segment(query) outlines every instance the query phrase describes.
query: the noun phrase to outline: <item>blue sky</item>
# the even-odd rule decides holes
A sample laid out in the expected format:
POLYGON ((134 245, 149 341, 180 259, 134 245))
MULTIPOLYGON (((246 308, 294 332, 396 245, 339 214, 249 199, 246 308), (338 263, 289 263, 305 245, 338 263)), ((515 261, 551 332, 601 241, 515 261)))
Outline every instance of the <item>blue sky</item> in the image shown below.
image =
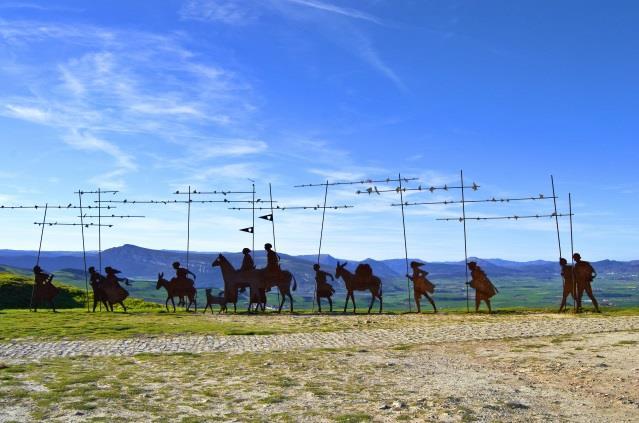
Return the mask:
MULTIPOLYGON (((0 151, 4 159, 0 172, 1 204, 74 203, 73 190, 120 189, 119 199, 173 198, 171 192, 191 186, 201 190, 250 188, 249 177, 257 180, 258 197, 267 198, 269 181, 281 205, 312 205, 322 201, 322 189, 293 189, 294 184, 403 175, 419 178, 423 186, 457 183, 460 168, 482 188, 469 198, 550 194, 549 174, 555 174, 561 211, 566 211, 568 191, 574 195, 576 247, 586 259, 636 259, 639 236, 637 146, 639 99, 639 7, 635 2, 551 1, 460 1, 214 0, 186 1, 46 1, 0 1, 0 151)), ((327 212, 324 252, 346 258, 391 258, 404 256, 400 209, 388 205, 398 200, 394 193, 372 198, 353 194, 358 187, 340 187, 329 191, 329 203, 355 205, 352 210, 327 212)), ((474 256, 530 260, 558 256, 552 220, 516 222, 469 222, 469 253, 474 256)), ((102 233, 104 247, 131 243, 152 248, 183 249, 186 245, 186 207, 176 206, 120 207, 118 213, 147 215, 145 220, 120 221, 102 233)), ((463 259, 462 225, 434 219, 460 215, 459 206, 409 207, 406 218, 409 256, 432 260, 463 259)), ((193 205, 191 248, 204 251, 237 250, 250 243, 250 236, 237 230, 250 225, 250 213, 227 210, 223 205, 193 205)), ((293 254, 316 253, 321 215, 316 212, 287 211, 276 214, 277 250, 293 254)), ((0 248, 36 249, 40 213, 0 211, 0 248)), ((552 212, 551 202, 469 207, 468 214, 486 216, 552 212)), ((80 229, 58 227, 46 231, 43 249, 80 250, 80 229)), ((457 193, 411 193, 409 201, 457 199, 457 193)), ((272 239, 267 221, 256 223, 257 246, 272 239)), ((74 212, 52 211, 49 218, 62 222, 75 221, 74 212)), ((94 229, 88 232, 88 248, 98 248, 94 229)), ((561 221, 563 243, 570 244, 566 221, 561 221)))

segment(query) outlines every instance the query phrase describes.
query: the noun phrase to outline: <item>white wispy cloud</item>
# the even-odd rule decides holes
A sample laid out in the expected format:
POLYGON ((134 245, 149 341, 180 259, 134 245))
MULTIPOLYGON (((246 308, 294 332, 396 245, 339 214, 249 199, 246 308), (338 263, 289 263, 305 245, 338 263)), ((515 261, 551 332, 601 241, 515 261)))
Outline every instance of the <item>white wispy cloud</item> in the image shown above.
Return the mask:
POLYGON ((120 147, 114 143, 96 137, 88 132, 74 129, 69 135, 64 138, 66 144, 76 149, 86 151, 103 153, 115 159, 117 166, 122 170, 136 170, 137 166, 132 156, 122 151, 120 147))
POLYGON ((315 9, 347 17, 366 21, 381 25, 382 21, 378 18, 372 15, 357 9, 342 7, 331 3, 314 0, 284 0, 286 2, 315 9))
POLYGON ((5 116, 13 117, 19 119, 39 123, 43 123, 47 122, 50 118, 50 114, 45 110, 36 107, 32 107, 27 105, 5 104, 5 116))
POLYGON ((239 25, 245 24, 253 19, 255 8, 255 4, 250 3, 226 0, 189 0, 184 4, 179 13, 181 18, 187 20, 193 20, 207 22, 220 22, 228 24, 239 25))
MULTIPOLYGON (((268 145, 263 141, 228 135, 251 124, 249 118, 257 109, 251 104, 251 86, 233 71, 193 53, 185 46, 187 38, 184 34, 165 34, 115 29, 83 24, 74 25, 21 21, 0 21, 0 47, 14 52, 12 59, 0 72, 16 83, 15 94, 0 94, 0 115, 56 128, 63 143, 75 149, 90 152, 101 152, 115 161, 115 169, 95 176, 110 180, 115 185, 123 185, 127 173, 137 170, 137 165, 123 137, 144 134, 172 146, 178 138, 187 144, 203 146, 193 156, 201 160, 239 157, 266 151, 268 145), (29 57, 21 57, 44 45, 54 45, 67 53, 48 63, 31 64, 29 57)), ((180 171, 188 171, 188 162, 173 161, 180 171)))

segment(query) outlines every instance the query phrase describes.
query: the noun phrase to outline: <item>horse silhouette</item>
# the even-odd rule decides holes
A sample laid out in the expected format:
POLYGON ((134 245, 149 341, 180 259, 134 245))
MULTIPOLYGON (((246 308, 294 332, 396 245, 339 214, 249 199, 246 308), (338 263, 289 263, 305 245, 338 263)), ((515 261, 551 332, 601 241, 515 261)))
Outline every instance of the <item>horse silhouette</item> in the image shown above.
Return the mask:
POLYGON ((193 286, 188 286, 185 284, 178 283, 174 277, 171 281, 167 281, 164 277, 164 273, 159 273, 156 288, 158 290, 163 287, 167 292, 167 298, 165 305, 168 312, 169 310, 168 305, 169 299, 172 303, 174 313, 176 310, 175 303, 173 298, 183 296, 188 298, 189 302, 185 310, 189 312, 191 304, 195 306, 195 311, 197 311, 197 304, 195 300, 196 290, 193 286))
POLYGON ((380 278, 371 274, 369 277, 361 277, 352 273, 346 268, 347 262, 341 264, 337 262, 335 274, 336 279, 341 278, 343 279, 347 290, 346 302, 344 308, 344 313, 346 313, 346 309, 348 305, 349 297, 352 301, 353 305, 353 313, 356 313, 356 307, 354 295, 354 291, 370 291, 372 296, 368 311, 370 313, 376 298, 380 300, 379 313, 382 313, 383 302, 382 297, 382 283, 380 278))
POLYGON ((238 299, 238 289, 244 289, 249 288, 249 303, 248 312, 252 312, 252 306, 256 303, 256 308, 266 303, 265 290, 264 285, 258 274, 259 270, 241 271, 236 270, 227 258, 220 253, 217 258, 212 263, 212 267, 220 267, 224 284, 224 293, 227 303, 232 303, 234 306, 234 312, 236 312, 236 306, 238 299))
POLYGON ((278 310, 280 313, 282 309, 287 296, 290 302, 290 311, 293 312, 293 300, 291 292, 296 290, 297 286, 296 280, 292 274, 286 270, 280 272, 280 277, 273 281, 271 274, 262 269, 258 269, 242 271, 236 270, 229 260, 220 253, 217 258, 212 264, 213 268, 219 266, 221 270, 225 285, 225 294, 227 291, 227 286, 232 290, 237 290, 237 288, 246 287, 250 288, 249 299, 249 306, 248 310, 250 313, 253 304, 261 305, 264 311, 266 299, 265 291, 276 286, 279 290, 281 299, 278 310))

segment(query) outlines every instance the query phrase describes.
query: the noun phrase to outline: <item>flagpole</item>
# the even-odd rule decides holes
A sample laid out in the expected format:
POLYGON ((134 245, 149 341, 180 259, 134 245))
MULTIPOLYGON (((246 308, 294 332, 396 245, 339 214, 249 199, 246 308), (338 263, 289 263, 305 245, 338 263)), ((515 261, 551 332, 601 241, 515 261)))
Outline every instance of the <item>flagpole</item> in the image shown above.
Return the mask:
POLYGON ((101 235, 101 190, 102 189, 98 188, 98 228, 99 256, 99 271, 101 274, 102 270, 102 262, 101 235))
MULTIPOLYGON (((277 255, 276 240, 275 235, 274 214, 273 204, 272 191, 272 186, 270 182, 269 183, 269 194, 270 198, 271 220, 272 225, 273 245, 273 249, 277 255)), ((280 303, 280 297, 279 288, 277 292, 278 300, 278 307, 280 303)), ((279 263, 279 258, 278 261, 279 263)))
MULTIPOLYGON (((45 207, 44 215, 42 223, 41 235, 39 244, 39 248, 37 258, 36 266, 39 266, 43 236, 45 226, 48 207, 48 202, 47 204, 46 202, 45 207)), ((32 289, 32 293, 30 301, 30 310, 34 309, 33 308, 33 298, 35 293, 36 283, 34 279, 34 284, 32 289)))
POLYGON ((410 279, 408 278, 409 266, 408 262, 407 243, 405 216, 402 185, 401 172, 398 176, 399 183, 400 199, 401 205, 402 221, 403 233, 405 256, 405 260, 407 280, 407 286, 409 313, 412 312, 412 308, 410 290, 410 279))
POLYGON ((573 297, 573 310, 575 313, 579 311, 577 305, 577 297, 580 293, 577 293, 575 276, 574 255, 574 244, 573 229, 572 208, 572 204, 571 193, 568 194, 569 202, 569 215, 570 229, 571 251, 571 261, 572 269, 571 273, 572 279, 573 297))
MULTIPOLYGON (((85 240, 83 216, 82 199, 82 193, 79 188, 78 192, 80 212, 81 229, 82 239, 83 253, 83 257, 85 280, 86 301, 87 307, 87 312, 90 312, 89 305, 88 282, 87 268, 86 253, 85 240)), ((98 208, 100 205, 98 202, 98 208)))
POLYGON ((465 207, 465 194, 464 187, 463 170, 460 171, 461 183, 462 205, 463 222, 464 240, 465 267, 466 283, 467 314, 469 312, 469 291, 468 268, 467 238, 466 218, 465 207))
MULTIPOLYGON (((321 253, 323 237, 323 233, 325 220, 326 208, 329 182, 327 179, 325 187, 325 194, 322 212, 322 218, 320 236, 317 261, 318 266, 320 265, 321 253)), ((313 312, 315 312, 315 303, 319 300, 317 296, 317 277, 315 280, 315 285, 313 305, 313 312)))
POLYGON ((255 189, 255 185, 256 184, 252 183, 252 255, 255 256, 255 196, 256 192, 255 189))
POLYGON ((191 193, 190 184, 188 187, 188 195, 187 222, 187 241, 186 262, 186 268, 190 267, 189 266, 190 241, 190 226, 191 204, 191 193))
POLYGON ((559 252, 559 257, 561 260, 562 256, 562 252, 559 226, 557 204, 555 190, 554 178, 552 174, 551 177, 551 181, 553 198, 554 206, 555 217, 556 227, 557 237, 559 252))

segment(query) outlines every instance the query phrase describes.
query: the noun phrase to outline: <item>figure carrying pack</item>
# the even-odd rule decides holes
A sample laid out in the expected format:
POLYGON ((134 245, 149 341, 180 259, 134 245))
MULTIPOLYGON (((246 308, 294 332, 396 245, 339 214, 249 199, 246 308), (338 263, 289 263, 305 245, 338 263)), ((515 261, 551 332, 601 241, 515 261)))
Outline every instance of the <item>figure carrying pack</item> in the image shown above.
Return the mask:
POLYGON ((478 312, 481 301, 483 301, 487 304, 489 312, 492 313, 490 299, 498 293, 497 289, 488 278, 483 270, 478 266, 476 262, 473 261, 468 263, 468 267, 471 271, 471 279, 470 286, 476 291, 475 306, 475 311, 478 312))
POLYGON ((421 313, 421 296, 424 295, 433 307, 435 313, 438 312, 433 298, 429 294, 434 294, 435 285, 430 282, 427 278, 428 272, 421 269, 424 264, 413 260, 410 265, 413 271, 413 275, 405 275, 414 283, 414 297, 416 304, 418 313, 421 313))

